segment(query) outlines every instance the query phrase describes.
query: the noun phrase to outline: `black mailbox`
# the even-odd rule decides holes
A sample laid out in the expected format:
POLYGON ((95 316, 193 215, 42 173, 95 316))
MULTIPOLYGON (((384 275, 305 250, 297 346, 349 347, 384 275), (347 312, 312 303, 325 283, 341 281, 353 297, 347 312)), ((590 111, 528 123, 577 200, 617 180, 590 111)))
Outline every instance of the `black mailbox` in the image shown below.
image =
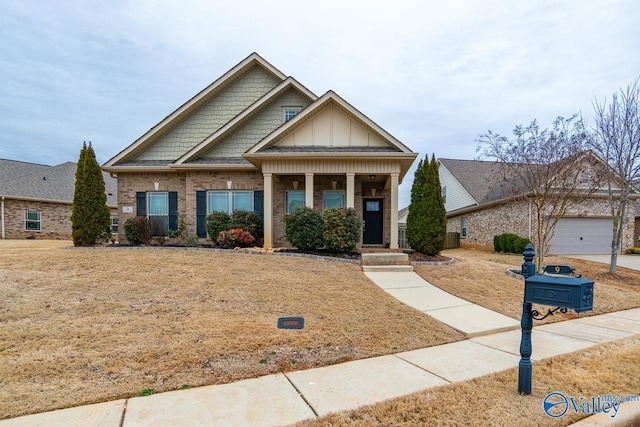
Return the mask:
POLYGON ((531 276, 525 279, 525 291, 524 302, 553 306, 575 310, 577 312, 588 311, 593 309, 593 289, 594 281, 584 278, 566 275, 568 273, 573 273, 573 269, 563 266, 550 266, 545 269, 545 273, 531 276), (548 273, 560 273, 558 274, 546 274, 548 273))

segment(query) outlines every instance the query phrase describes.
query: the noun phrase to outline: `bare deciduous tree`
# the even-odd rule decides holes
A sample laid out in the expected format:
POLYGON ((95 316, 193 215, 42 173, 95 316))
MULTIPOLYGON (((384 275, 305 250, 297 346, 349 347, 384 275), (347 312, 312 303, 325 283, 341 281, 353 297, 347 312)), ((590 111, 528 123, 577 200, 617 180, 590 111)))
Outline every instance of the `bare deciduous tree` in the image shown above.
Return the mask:
POLYGON ((606 175, 608 186, 608 197, 613 223, 613 236, 611 250, 610 273, 615 275, 617 268, 617 256, 621 246, 627 211, 629 209, 630 195, 635 192, 632 184, 640 178, 640 77, 633 83, 613 94, 609 103, 606 98, 600 103, 596 98, 593 103, 595 111, 595 136, 590 144, 593 151, 605 161, 610 167, 610 172, 606 175))
POLYGON ((513 131, 515 138, 511 139, 491 132, 479 135, 478 150, 482 157, 497 159, 504 186, 503 193, 529 201, 534 219, 535 231, 531 237, 536 249, 536 267, 541 268, 558 220, 571 208, 580 204, 600 187, 597 169, 598 160, 586 149, 589 136, 581 118, 576 115, 569 118, 558 117, 551 128, 541 130, 536 120, 526 127, 519 125, 513 131))

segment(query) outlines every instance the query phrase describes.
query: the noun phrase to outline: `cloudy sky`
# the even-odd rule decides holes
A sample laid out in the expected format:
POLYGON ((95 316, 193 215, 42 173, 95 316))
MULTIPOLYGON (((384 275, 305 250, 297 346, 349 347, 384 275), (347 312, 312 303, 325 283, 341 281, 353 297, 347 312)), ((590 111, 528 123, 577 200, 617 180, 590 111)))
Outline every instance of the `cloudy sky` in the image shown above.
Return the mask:
MULTIPOLYGON (((556 117, 581 113, 592 124, 594 98, 602 99, 640 76, 640 3, 636 1, 578 0, 392 1, 328 0, 304 2, 189 0, 71 1, 0 0, 0 158, 48 164, 76 161, 83 141, 91 141, 101 164, 119 152, 179 106, 254 51, 318 95, 332 89, 416 152, 447 158, 475 159, 478 134, 489 130, 508 135, 515 126, 537 119, 544 128, 556 117)), ((412 171, 402 185, 400 205, 407 205, 412 171)))

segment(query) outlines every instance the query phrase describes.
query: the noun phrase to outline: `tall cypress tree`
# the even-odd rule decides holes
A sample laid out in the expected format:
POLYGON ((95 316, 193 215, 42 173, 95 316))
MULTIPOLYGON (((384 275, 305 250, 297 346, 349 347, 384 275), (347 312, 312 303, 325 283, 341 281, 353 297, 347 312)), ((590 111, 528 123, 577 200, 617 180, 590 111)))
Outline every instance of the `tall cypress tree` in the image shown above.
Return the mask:
POLYGON ((421 160, 415 174, 411 194, 411 200, 407 220, 407 242, 412 249, 432 256, 436 255, 443 249, 446 235, 446 213, 442 197, 438 172, 438 163, 433 155, 430 163, 426 155, 424 161, 421 160))
POLYGON ((97 162, 91 143, 83 143, 77 166, 73 209, 71 218, 72 224, 72 237, 75 246, 90 246, 95 244, 99 238, 109 232, 110 220, 110 214, 106 202, 105 184, 100 167, 97 162))

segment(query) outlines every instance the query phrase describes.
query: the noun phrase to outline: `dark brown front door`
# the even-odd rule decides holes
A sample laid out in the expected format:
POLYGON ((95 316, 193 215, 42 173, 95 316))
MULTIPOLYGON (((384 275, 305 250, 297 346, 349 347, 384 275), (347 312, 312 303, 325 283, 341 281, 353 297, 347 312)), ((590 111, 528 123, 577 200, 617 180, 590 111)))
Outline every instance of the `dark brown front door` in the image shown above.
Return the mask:
POLYGON ((377 199, 363 199, 363 219, 364 223, 363 238, 363 245, 375 245, 383 243, 383 198, 377 199))

